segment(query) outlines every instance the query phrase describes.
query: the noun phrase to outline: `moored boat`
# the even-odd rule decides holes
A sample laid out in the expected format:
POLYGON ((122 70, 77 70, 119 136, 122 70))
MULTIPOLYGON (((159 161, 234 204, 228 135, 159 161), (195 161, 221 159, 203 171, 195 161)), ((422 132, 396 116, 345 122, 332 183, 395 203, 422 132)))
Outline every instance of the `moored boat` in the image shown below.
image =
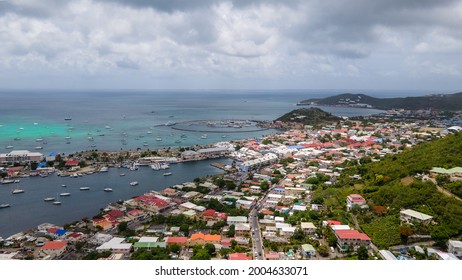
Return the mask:
POLYGON ((7 208, 11 206, 10 204, 0 204, 0 209, 3 208, 7 208))
POLYGON ((86 190, 90 190, 90 188, 88 187, 81 187, 80 190, 85 191, 86 190))
POLYGON ((60 196, 69 196, 72 194, 68 193, 60 193, 60 196))
POLYGON ((48 197, 44 199, 45 202, 49 202, 57 200, 53 197, 48 197))
POLYGON ((162 176, 169 176, 173 174, 171 172, 167 172, 162 174, 164 175, 162 176))
POLYGON ((26 192, 25 191, 21 189, 13 189, 12 192, 12 194, 18 194, 26 192))
POLYGON ((139 184, 138 181, 134 181, 130 183, 130 186, 135 186, 139 184))
POLYGON ((114 190, 111 188, 105 188, 104 191, 107 192, 111 192, 114 190))

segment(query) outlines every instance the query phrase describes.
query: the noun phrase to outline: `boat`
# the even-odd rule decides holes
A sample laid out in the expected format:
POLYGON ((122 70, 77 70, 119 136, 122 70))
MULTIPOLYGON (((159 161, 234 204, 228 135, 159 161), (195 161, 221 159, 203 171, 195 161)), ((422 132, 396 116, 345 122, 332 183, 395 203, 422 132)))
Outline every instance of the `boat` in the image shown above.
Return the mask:
POLYGON ((160 163, 156 162, 157 163, 154 163, 150 165, 151 169, 156 170, 160 170, 161 168, 160 163))
POLYGON ((58 195, 63 196, 69 196, 72 194, 68 193, 61 193, 58 195))
POLYGON ((44 148, 40 146, 36 146, 35 149, 36 150, 40 150, 44 148))
POLYGON ((207 138, 207 134, 203 134, 201 137, 201 139, 206 139, 207 138))
POLYGON ((111 188, 105 188, 104 191, 107 192, 111 192, 114 190, 111 188))
POLYGON ((7 180, 5 179, 0 182, 3 184, 15 183, 14 182, 14 180, 7 180))
POLYGON ((165 123, 165 126, 172 126, 176 124, 176 122, 169 121, 165 123))
POLYGON ((107 126, 106 124, 105 129, 111 129, 111 128, 108 124, 107 126))
POLYGON ((152 134, 152 131, 148 131, 145 133, 149 134, 152 134))
POLYGON ((36 142, 42 142, 43 140, 43 138, 38 138, 37 137, 36 142))
POLYGON ((22 139, 18 137, 17 137, 13 139, 15 140, 13 141, 20 141, 22 139))
POLYGON ((18 179, 14 180, 14 183, 20 183, 20 181, 21 180, 18 179))
POLYGON ((169 169, 170 168, 169 164, 165 163, 162 163, 160 166, 161 169, 169 169))
POLYGON ((90 190, 90 188, 88 187, 81 187, 80 189, 81 191, 90 190))
POLYGON ((68 187, 64 184, 62 184, 61 187, 68 187))
POLYGON ((70 136, 66 136, 65 139, 71 139, 71 137, 70 136))
POLYGON ((67 121, 69 121, 73 119, 71 117, 67 117, 63 119, 67 121))
POLYGON ((227 136, 226 135, 222 135, 221 138, 226 138, 227 136))
POLYGON ((181 141, 180 140, 176 140, 175 143, 181 143, 181 141))
POLYGON ((15 194, 24 193, 24 190, 20 189, 13 189, 12 192, 12 194, 15 194))
POLYGON ((10 207, 10 204, 0 204, 0 210, 2 208, 6 208, 10 207))
POLYGON ((130 183, 130 186, 135 186, 139 184, 137 181, 134 181, 130 183))
POLYGON ((162 141, 162 138, 161 137, 157 137, 156 140, 157 141, 162 141))
POLYGON ((99 172, 108 172, 108 167, 105 166, 101 168, 99 172))
POLYGON ((125 173, 120 173, 120 176, 125 176, 125 173))
POLYGON ((12 149, 15 147, 11 145, 8 145, 4 148, 8 149, 12 149))
POLYGON ((55 201, 51 203, 54 205, 61 205, 62 204, 61 201, 55 201))
POLYGON ((162 176, 169 176, 173 174, 171 172, 167 172, 162 174, 164 175, 162 176))
POLYGON ((57 199, 53 197, 48 197, 44 199, 45 202, 49 202, 54 201, 57 199))

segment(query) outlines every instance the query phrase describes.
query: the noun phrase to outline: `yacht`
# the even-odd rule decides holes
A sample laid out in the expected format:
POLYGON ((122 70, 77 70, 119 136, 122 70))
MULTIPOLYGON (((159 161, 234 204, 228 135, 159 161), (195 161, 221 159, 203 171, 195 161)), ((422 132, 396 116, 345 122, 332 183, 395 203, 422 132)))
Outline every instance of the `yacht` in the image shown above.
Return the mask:
POLYGON ((15 183, 14 182, 14 180, 7 180, 5 179, 0 182, 3 184, 15 183))
POLYGON ((114 190, 111 188, 105 188, 104 191, 107 192, 111 192, 114 190))
POLYGON ((0 210, 2 208, 6 208, 10 207, 10 204, 0 204, 0 210))
POLYGON ((125 173, 120 173, 120 176, 125 176, 125 173))
POLYGON ((20 189, 13 189, 12 192, 12 194, 15 194, 24 193, 24 190, 20 189))
POLYGON ((73 119, 71 117, 67 117, 63 120, 69 121, 73 119))
POLYGON ((52 204, 55 205, 61 205, 62 204, 61 201, 53 201, 52 204))
POLYGON ((171 172, 167 172, 162 174, 164 175, 162 176, 169 176, 173 174, 171 172))
POLYGON ((207 139, 207 134, 203 134, 201 137, 201 139, 207 139))
POLYGON ((45 202, 49 202, 57 200, 53 197, 48 197, 44 199, 45 202))
POLYGON ((8 149, 12 149, 15 147, 11 145, 8 145, 4 148, 8 149))
POLYGON ((41 150, 44 148, 40 146, 36 146, 35 149, 36 150, 41 150))
POLYGON ((134 181, 130 183, 130 186, 135 186, 139 184, 137 181, 134 181))
POLYGON ((42 142, 43 140, 43 138, 38 138, 37 137, 36 142, 42 142))
POLYGON ((152 131, 148 131, 145 133, 149 134, 152 134, 152 131))
POLYGON ((20 181, 21 180, 18 179, 14 180, 14 183, 20 183, 20 181))
POLYGON ((161 137, 157 137, 156 140, 157 141, 162 141, 162 138, 161 137))
POLYGON ((80 189, 81 191, 90 190, 90 188, 88 187, 81 187, 80 189))
POLYGON ((100 171, 101 172, 108 172, 108 167, 105 166, 101 168, 100 171))
POLYGON ((69 196, 72 194, 68 193, 60 193, 60 196, 69 196))
POLYGON ((61 187, 68 187, 64 184, 62 184, 61 187))
POLYGON ((156 170, 156 171, 161 169, 161 167, 160 163, 156 162, 157 163, 154 163, 150 165, 151 169, 156 170))

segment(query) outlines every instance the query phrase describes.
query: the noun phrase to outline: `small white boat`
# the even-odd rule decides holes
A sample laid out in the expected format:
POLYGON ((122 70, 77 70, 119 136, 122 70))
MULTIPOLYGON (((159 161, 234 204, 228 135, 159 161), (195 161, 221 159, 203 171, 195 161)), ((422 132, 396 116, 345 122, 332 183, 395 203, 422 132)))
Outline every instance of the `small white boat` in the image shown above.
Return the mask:
POLYGON ((69 196, 72 194, 68 193, 60 193, 60 196, 69 196))
POLYGON ((20 181, 21 180, 18 179, 14 180, 14 183, 20 183, 20 181))
POLYGON ((71 137, 70 136, 66 136, 65 139, 71 139, 71 137))
POLYGON ((201 139, 207 139, 208 135, 207 137, 207 134, 203 134, 201 137, 201 139))
POLYGON ((101 168, 100 171, 101 172, 108 172, 108 167, 105 166, 101 168))
POLYGON ((114 190, 111 188, 105 188, 104 191, 107 192, 111 192, 114 190))
POLYGON ((40 146, 36 146, 35 149, 36 150, 41 150, 44 148, 40 146))
POLYGON ((0 182, 3 184, 15 183, 14 182, 14 180, 7 180, 5 179, 0 182))
POLYGON ((173 174, 171 172, 167 172, 162 174, 164 175, 162 176, 169 176, 173 174))
POLYGON ((145 133, 149 134, 152 134, 152 131, 148 131, 145 133))
POLYGON ((156 140, 157 141, 162 141, 162 138, 161 137, 157 137, 156 140))
POLYGON ((135 182, 131 182, 130 185, 131 186, 135 186, 139 184, 137 181, 133 181, 135 182))
POLYGON ((90 188, 88 187, 81 187, 80 190, 85 191, 86 190, 90 190, 90 188))
POLYGON ((11 145, 8 145, 4 148, 8 149, 12 149, 15 147, 11 145))
POLYGON ((61 201, 55 201, 51 203, 54 205, 61 205, 62 204, 61 201))
POLYGON ((120 176, 125 176, 125 173, 120 173, 120 176))
POLYGON ((15 194, 24 193, 24 190, 20 189, 14 189, 13 191, 12 189, 12 194, 15 194))
POLYGON ((37 137, 36 142, 42 142, 44 140, 42 138, 38 138, 37 137))
POLYGON ((48 197, 44 199, 45 202, 49 202, 57 200, 53 197, 48 197))
POLYGON ((64 184, 62 184, 61 187, 68 187, 64 184))
POLYGON ((0 204, 0 210, 2 208, 6 208, 10 207, 10 204, 0 204))

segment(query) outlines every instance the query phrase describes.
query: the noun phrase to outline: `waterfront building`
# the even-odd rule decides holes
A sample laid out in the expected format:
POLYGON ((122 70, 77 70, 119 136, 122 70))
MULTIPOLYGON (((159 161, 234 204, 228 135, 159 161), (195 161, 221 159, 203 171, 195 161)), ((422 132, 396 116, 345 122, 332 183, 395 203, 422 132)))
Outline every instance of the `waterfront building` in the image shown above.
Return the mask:
POLYGON ((34 162, 36 163, 41 162, 43 158, 43 154, 42 154, 38 152, 31 152, 27 150, 17 150, 4 154, 0 154, 0 163, 4 164, 13 163, 30 163, 34 162))

